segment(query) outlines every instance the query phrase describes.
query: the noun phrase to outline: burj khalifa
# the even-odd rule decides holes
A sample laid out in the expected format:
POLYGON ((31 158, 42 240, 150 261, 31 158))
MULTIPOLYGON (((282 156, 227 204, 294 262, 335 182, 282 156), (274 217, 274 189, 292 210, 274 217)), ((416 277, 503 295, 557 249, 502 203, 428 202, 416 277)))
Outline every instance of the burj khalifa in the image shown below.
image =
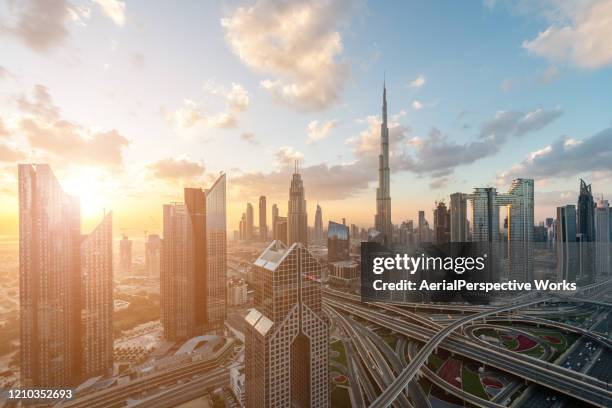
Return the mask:
POLYGON ((387 121, 387 111, 386 86, 383 84, 383 95, 382 116, 378 179, 377 196, 376 194, 377 205, 377 209, 375 217, 375 229, 383 234, 385 242, 388 244, 392 243, 393 229, 391 219, 390 175, 389 160, 389 131, 387 121))

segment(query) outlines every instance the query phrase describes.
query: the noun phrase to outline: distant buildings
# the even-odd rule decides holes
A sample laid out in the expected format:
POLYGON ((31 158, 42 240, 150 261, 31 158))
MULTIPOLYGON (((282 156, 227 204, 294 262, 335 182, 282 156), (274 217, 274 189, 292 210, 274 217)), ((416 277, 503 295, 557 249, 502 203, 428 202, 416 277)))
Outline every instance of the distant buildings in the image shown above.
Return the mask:
POLYGON ((379 168, 378 177, 378 185, 376 193, 376 204, 375 229, 383 234, 383 240, 389 244, 393 243, 393 227, 391 217, 390 175, 389 158, 389 131, 387 123, 387 109, 386 86, 383 86, 383 94, 382 117, 380 140, 379 168))
POLYGON ((254 212, 253 207, 251 203, 247 203, 246 210, 246 221, 245 240, 250 241, 254 239, 254 212))
POLYGON ((288 245, 298 242, 307 245, 308 240, 307 233, 308 235, 307 212, 303 182, 297 168, 297 163, 296 168, 292 178, 289 195, 287 221, 287 241, 288 245))
POLYGON ((185 188, 185 204, 177 203, 164 205, 164 217, 161 274, 161 316, 165 337, 171 340, 186 339, 220 328, 225 318, 226 308, 226 262, 225 175, 221 175, 210 190, 204 191, 198 188, 185 188))
POLYGON ((355 288, 359 282, 361 270, 360 265, 358 262, 351 260, 345 260, 341 261, 329 262, 329 282, 334 286, 342 288, 355 288))
POLYGON ((276 236, 277 236, 275 227, 276 221, 279 216, 279 212, 277 204, 273 204, 272 207, 272 237, 273 239, 277 239, 276 236))
POLYGON ((429 231, 429 225, 425 218, 425 212, 421 210, 418 213, 418 238, 419 244, 431 242, 431 239, 429 231))
POLYGON ((147 240, 145 244, 145 271, 146 275, 150 278, 154 278, 159 279, 160 275, 160 264, 161 260, 160 256, 161 252, 161 237, 156 234, 148 235, 147 240))
POLYGON ((455 193, 450 195, 450 242, 468 242, 467 210, 467 194, 461 193, 455 193))
POLYGON ((437 244, 444 244, 450 242, 450 213, 443 201, 439 201, 434 211, 434 239, 437 244))
POLYGON ((301 242, 297 242, 288 247, 277 241, 273 241, 254 263, 256 280, 255 287, 255 306, 246 317, 245 340, 246 407, 329 407, 329 326, 322 309, 320 280, 322 267, 301 242))
POLYGON ((80 207, 77 199, 65 194, 50 167, 45 164, 19 164, 18 169, 19 201, 20 303, 20 369, 22 387, 51 388, 64 388, 75 385, 91 374, 107 374, 112 368, 113 312, 112 285, 112 216, 109 212, 89 236, 81 236, 80 225, 80 207))
POLYGON ((267 240, 268 236, 267 217, 267 213, 266 196, 259 196, 259 235, 261 240, 263 241, 267 240))
POLYGON ((342 261, 350 259, 350 243, 349 228, 346 226, 329 220, 328 229, 328 237, 327 241, 328 253, 328 262, 342 261))
POLYGON ((324 241, 323 232, 323 227, 322 212, 321 208, 319 204, 317 204, 316 212, 315 213, 314 232, 313 241, 319 244, 323 242, 324 241))
POLYGON ((132 267, 133 263, 132 256, 132 246, 133 242, 124 234, 120 242, 119 247, 120 251, 119 264, 119 271, 121 275, 130 275, 132 272, 132 267))

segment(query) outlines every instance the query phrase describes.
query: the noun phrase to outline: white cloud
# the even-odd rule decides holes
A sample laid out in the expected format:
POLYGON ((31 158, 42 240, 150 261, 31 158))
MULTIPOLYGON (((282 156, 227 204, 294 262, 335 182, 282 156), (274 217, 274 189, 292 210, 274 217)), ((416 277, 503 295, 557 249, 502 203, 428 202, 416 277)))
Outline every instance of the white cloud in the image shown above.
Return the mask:
POLYGON ((332 129, 336 127, 338 123, 337 118, 332 120, 328 120, 320 124, 318 120, 314 120, 310 122, 307 126, 308 138, 306 142, 310 144, 325 139, 329 135, 332 129))
POLYGON ((417 77, 417 78, 410 82, 409 86, 413 88, 419 88, 423 87, 426 83, 426 79, 424 75, 422 74, 417 77))
POLYGON ((571 7, 559 12, 567 14, 565 19, 555 22, 544 31, 539 33, 537 37, 531 40, 523 42, 523 47, 531 53, 556 62, 568 62, 581 68, 594 69, 612 65, 612 48, 609 43, 612 36, 612 0, 603 0, 594 3, 585 8, 571 7))
POLYGON ((301 152, 298 151, 294 148, 290 146, 284 146, 279 148, 275 155, 277 159, 277 163, 279 167, 284 168, 288 166, 293 166, 297 160, 299 162, 303 160, 304 156, 301 152))
POLYGON ((91 0, 99 6, 104 15, 111 19, 116 25, 120 26, 124 26, 126 19, 126 7, 125 2, 118 0, 91 0))
POLYGON ((414 110, 420 110, 424 107, 423 103, 418 100, 414 99, 412 103, 412 106, 414 110))
POLYGON ((329 1, 324 0, 281 2, 258 0, 252 6, 236 8, 228 17, 221 19, 221 24, 225 31, 227 41, 234 52, 248 67, 272 77, 261 80, 261 85, 277 100, 300 110, 316 111, 326 108, 336 101, 348 75, 348 65, 339 60, 343 49, 342 38, 338 28, 345 22, 353 7, 353 0, 329 1))

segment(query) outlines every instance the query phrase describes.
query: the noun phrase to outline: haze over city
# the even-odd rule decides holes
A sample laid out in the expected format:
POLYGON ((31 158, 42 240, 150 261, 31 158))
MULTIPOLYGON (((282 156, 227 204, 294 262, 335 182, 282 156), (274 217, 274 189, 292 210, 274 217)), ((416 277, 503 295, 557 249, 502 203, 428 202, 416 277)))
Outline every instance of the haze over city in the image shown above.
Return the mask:
POLYGON ((161 230, 161 203, 180 199, 183 186, 207 186, 224 170, 228 178, 228 230, 236 230, 245 203, 265 194, 285 212, 289 179, 295 159, 300 161, 309 213, 313 215, 317 202, 324 208, 324 220, 344 218, 363 227, 373 226, 374 207, 382 82, 387 77, 394 223, 415 218, 418 210, 433 211, 434 201, 457 191, 470 191, 476 186, 494 185, 505 191, 516 176, 536 179, 536 221, 554 215, 555 206, 575 201, 578 176, 590 180, 596 197, 611 193, 610 148, 610 92, 600 84, 612 83, 612 56, 605 42, 611 36, 609 24, 600 24, 612 11, 610 1, 471 2, 451 12, 436 4, 345 1, 293 2, 281 6, 269 1, 188 3, 181 5, 110 1, 5 2, 1 4, 0 119, 0 234, 11 241, 17 234, 16 161, 51 163, 67 192, 80 197, 86 232, 98 222, 104 208, 115 210, 115 236, 122 230, 132 235, 161 230))

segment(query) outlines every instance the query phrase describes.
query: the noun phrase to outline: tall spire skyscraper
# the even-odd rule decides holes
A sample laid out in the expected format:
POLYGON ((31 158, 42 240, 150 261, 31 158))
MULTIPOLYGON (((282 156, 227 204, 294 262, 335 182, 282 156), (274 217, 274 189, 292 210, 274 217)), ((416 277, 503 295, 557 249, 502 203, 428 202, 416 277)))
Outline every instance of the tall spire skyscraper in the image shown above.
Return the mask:
POLYGON ((303 182, 296 163, 295 171, 292 177, 288 207, 287 222, 288 220, 288 245, 299 242, 307 246, 307 233, 308 229, 307 224, 307 213, 303 182))
POLYGON ((388 244, 392 242, 391 202, 390 191, 389 145, 389 131, 387 123, 387 110, 386 87, 383 83, 383 99, 382 112, 381 135, 381 143, 379 159, 379 167, 377 197, 377 211, 375 217, 375 229, 384 234, 385 240, 388 244))

